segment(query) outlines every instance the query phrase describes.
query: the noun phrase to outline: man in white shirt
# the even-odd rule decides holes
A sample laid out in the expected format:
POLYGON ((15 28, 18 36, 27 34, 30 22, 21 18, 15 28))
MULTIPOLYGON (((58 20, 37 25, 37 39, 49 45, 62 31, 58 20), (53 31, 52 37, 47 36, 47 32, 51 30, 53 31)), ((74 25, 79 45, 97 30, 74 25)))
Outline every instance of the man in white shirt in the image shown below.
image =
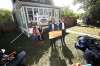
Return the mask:
MULTIPOLYGON (((49 32, 57 30, 58 28, 57 24, 55 24, 55 19, 53 18, 51 18, 51 22, 48 26, 48 28, 49 32)), ((52 42, 50 44, 52 47, 56 45, 55 44, 56 39, 54 38, 49 40, 52 42)))
POLYGON ((54 31, 54 24, 52 24, 52 31, 54 31))
POLYGON ((57 24, 55 24, 55 19, 53 18, 51 18, 51 22, 48 26, 49 33, 50 31, 54 31, 57 30, 58 26, 57 28, 57 24))
POLYGON ((64 18, 62 17, 59 24, 59 29, 62 30, 62 35, 61 40, 62 44, 65 44, 65 29, 64 18))

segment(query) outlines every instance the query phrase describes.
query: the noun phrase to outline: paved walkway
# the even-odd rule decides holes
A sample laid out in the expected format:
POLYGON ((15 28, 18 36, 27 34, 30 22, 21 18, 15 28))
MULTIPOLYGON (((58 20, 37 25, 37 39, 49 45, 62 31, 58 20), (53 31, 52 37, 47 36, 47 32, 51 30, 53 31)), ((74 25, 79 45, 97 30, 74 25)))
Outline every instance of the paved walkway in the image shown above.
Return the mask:
POLYGON ((100 36, 89 34, 81 32, 74 31, 69 29, 66 29, 67 34, 68 33, 72 33, 80 35, 87 35, 91 37, 100 39, 100 36))

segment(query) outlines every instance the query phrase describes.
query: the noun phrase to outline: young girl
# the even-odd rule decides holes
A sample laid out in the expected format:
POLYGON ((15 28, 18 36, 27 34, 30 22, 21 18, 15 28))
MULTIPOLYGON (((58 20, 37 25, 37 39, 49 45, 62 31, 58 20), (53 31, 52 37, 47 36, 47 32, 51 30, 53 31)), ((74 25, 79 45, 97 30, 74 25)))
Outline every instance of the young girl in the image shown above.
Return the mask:
POLYGON ((37 31, 36 26, 33 26, 33 30, 32 37, 33 40, 38 40, 37 33, 37 31))
POLYGON ((42 40, 41 34, 39 30, 36 26, 33 26, 33 38, 32 36, 33 40, 42 40))

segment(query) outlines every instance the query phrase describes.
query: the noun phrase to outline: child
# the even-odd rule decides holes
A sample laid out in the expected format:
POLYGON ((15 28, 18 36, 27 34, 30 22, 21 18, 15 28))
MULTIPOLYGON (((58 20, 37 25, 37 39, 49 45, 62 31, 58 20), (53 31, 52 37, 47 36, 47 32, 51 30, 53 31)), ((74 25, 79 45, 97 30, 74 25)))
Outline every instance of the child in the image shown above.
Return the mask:
POLYGON ((39 29, 40 34, 38 38, 40 39, 38 40, 43 40, 43 31, 41 26, 39 26, 38 31, 39 29))
POLYGON ((36 26, 33 26, 33 30, 32 37, 33 40, 38 40, 37 33, 36 26))
POLYGON ((35 25, 33 28, 33 38, 32 36, 33 40, 42 40, 41 34, 39 30, 35 25))

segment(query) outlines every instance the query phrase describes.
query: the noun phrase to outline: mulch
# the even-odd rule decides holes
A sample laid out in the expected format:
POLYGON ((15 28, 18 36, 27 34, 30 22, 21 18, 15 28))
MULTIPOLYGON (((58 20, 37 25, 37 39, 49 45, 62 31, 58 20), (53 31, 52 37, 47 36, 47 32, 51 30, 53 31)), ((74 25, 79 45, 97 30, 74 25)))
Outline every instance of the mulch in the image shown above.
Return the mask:
POLYGON ((45 41, 43 40, 39 40, 37 41, 33 41, 33 47, 39 47, 44 45, 45 43, 45 41))

